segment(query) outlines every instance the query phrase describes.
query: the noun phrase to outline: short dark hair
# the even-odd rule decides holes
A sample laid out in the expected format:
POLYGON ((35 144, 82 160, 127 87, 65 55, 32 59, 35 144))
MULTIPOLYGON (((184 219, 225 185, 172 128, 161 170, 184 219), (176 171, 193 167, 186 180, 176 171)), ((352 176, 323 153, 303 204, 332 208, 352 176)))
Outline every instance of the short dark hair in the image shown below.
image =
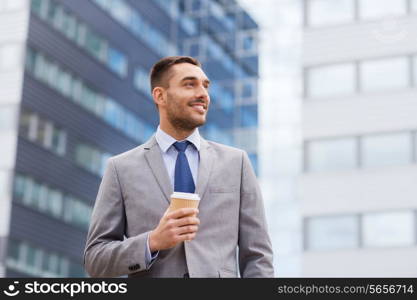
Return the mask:
POLYGON ((189 63, 197 66, 201 68, 201 63, 196 59, 192 57, 188 56, 169 56, 161 59, 156 63, 154 65, 151 70, 150 76, 151 92, 155 87, 159 86, 168 87, 167 82, 163 82, 166 80, 166 76, 172 66, 176 64, 185 63, 189 63))

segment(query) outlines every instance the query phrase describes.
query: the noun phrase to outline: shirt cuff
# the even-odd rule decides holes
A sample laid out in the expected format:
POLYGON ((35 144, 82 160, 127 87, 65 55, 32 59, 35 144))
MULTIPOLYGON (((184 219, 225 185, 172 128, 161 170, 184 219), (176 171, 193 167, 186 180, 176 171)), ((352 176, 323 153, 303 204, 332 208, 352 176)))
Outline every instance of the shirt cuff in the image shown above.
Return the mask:
POLYGON ((149 245, 149 233, 147 237, 147 238, 145 254, 145 259, 146 267, 149 268, 150 266, 157 257, 159 253, 159 251, 154 251, 156 252, 151 253, 149 245))

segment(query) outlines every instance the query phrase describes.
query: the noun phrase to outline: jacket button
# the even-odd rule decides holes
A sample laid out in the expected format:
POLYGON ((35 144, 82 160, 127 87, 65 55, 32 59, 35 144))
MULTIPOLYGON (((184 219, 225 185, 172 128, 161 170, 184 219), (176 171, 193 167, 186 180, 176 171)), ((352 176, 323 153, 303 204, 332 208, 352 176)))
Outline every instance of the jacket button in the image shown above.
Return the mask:
POLYGON ((139 269, 140 269, 140 265, 138 264, 134 264, 136 265, 132 265, 127 268, 131 271, 133 271, 139 269))

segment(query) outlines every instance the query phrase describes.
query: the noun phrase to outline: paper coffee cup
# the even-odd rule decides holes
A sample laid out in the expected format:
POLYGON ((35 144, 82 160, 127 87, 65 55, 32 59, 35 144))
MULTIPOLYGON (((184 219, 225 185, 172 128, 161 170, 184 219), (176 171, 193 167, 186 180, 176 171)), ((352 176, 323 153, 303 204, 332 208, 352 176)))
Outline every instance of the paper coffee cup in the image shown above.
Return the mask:
POLYGON ((171 202, 169 208, 169 212, 182 208, 198 208, 200 198, 198 194, 191 193, 175 192, 171 195, 171 202))

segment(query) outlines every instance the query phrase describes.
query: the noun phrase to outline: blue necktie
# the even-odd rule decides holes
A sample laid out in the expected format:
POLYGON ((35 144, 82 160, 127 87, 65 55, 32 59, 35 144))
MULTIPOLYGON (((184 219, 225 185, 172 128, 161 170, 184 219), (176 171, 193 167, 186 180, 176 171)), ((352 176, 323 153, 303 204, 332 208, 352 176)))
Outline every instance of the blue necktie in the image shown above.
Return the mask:
POLYGON ((195 186, 190 168, 185 152, 186 149, 190 143, 189 141, 185 141, 181 142, 175 142, 173 145, 178 152, 178 155, 176 161, 175 168, 174 191, 179 192, 195 193, 195 186))

